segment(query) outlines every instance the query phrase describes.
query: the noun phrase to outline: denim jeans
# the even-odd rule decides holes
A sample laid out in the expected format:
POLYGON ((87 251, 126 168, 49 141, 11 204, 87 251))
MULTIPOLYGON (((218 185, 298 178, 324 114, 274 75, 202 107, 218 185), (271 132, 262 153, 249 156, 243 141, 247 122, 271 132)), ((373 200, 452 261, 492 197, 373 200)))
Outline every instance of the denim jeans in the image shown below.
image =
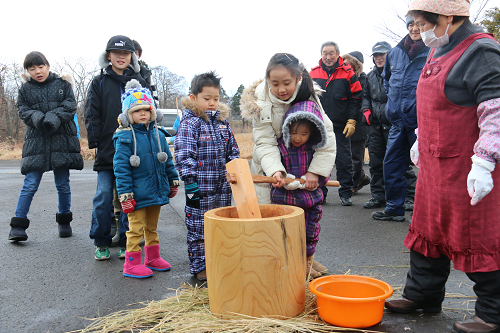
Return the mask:
MULTIPOLYGON (((92 212, 91 227, 89 235, 92 240, 93 238, 95 246, 108 246, 112 243, 111 224, 115 223, 113 211, 113 190, 115 179, 113 170, 104 170, 98 171, 97 182, 97 187, 95 196, 93 200, 93 207, 92 212)), ((128 230, 128 223, 127 214, 120 212, 119 227, 119 238, 118 245, 121 247, 126 247, 126 233, 128 230)))
MULTIPOLYGON (((43 171, 31 171, 25 175, 24 183, 19 196, 15 213, 15 217, 22 218, 26 218, 30 208, 34 195, 37 191, 43 175, 43 171)), ((55 186, 58 192, 58 214, 66 214, 71 212, 71 193, 69 179, 69 169, 57 169, 53 170, 55 186)))

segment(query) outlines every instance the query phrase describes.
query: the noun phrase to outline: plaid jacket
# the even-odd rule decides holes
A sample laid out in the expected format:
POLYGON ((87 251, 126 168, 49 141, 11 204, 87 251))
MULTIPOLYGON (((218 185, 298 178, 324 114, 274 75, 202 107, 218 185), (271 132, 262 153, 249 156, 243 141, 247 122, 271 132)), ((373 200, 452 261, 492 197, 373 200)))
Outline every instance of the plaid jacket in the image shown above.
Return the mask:
POLYGON ((176 135, 175 146, 175 165, 181 179, 186 183, 197 182, 203 195, 213 195, 218 183, 222 181, 226 182, 225 175, 226 171, 225 164, 235 158, 239 158, 239 149, 233 134, 229 123, 225 118, 227 115, 227 109, 222 111, 204 111, 199 109, 196 104, 186 97, 182 102, 186 108, 183 112, 182 119, 176 135))

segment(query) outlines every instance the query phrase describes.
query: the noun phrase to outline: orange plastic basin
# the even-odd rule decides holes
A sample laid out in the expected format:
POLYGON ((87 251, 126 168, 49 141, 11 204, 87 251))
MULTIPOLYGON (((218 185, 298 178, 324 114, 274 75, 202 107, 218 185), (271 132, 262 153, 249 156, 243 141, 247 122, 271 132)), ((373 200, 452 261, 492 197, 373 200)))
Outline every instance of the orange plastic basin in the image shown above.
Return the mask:
POLYGON ((337 326, 351 328, 363 328, 372 326, 380 322, 383 316, 384 301, 393 294, 393 288, 388 284, 382 281, 372 278, 353 275, 331 275, 318 278, 309 283, 309 290, 317 296, 318 313, 322 319, 331 324, 337 326))

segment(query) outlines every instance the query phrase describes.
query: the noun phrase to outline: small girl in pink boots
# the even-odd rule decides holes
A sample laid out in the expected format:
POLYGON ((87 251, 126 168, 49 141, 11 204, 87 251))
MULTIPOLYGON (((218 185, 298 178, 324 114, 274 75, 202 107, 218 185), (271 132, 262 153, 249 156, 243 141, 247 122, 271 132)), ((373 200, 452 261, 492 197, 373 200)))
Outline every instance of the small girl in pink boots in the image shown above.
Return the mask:
POLYGON ((157 228, 161 205, 169 203, 169 198, 173 198, 177 194, 179 183, 178 177, 166 139, 166 133, 155 123, 162 118, 161 112, 158 119, 153 99, 149 90, 141 87, 138 81, 130 80, 125 87, 126 91, 122 96, 122 112, 118 118, 120 126, 116 131, 113 137, 115 152, 113 162, 113 167, 116 180, 116 185, 123 212, 128 213, 129 229, 126 233, 127 239, 123 275, 127 277, 141 278, 152 277, 152 270, 161 271, 168 271, 172 266, 160 256, 159 240, 157 228), (145 241, 144 252, 145 252, 144 265, 141 261, 141 250, 139 244, 144 234, 145 241))

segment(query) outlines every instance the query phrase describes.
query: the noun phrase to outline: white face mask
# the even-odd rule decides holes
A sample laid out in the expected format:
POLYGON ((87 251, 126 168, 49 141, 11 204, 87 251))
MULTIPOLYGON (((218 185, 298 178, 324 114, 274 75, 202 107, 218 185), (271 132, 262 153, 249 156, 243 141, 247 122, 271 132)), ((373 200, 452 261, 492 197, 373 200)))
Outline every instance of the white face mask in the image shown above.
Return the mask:
POLYGON ((427 32, 422 32, 420 33, 423 41, 426 46, 433 48, 438 48, 447 45, 449 42, 449 36, 447 33, 449 28, 449 24, 448 24, 444 35, 438 38, 435 34, 434 31, 437 26, 437 25, 431 30, 425 31, 427 32))

